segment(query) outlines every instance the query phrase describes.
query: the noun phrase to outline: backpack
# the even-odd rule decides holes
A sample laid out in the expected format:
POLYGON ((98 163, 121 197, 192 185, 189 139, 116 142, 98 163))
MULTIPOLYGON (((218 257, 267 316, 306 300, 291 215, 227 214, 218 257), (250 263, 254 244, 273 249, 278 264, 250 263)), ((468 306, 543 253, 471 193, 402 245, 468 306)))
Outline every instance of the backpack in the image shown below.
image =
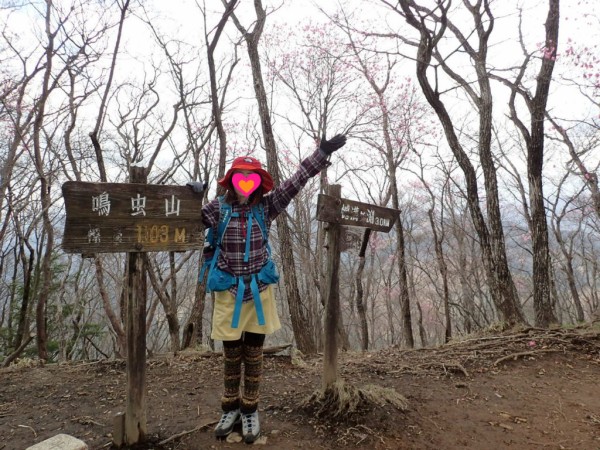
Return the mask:
POLYGON ((222 239, 231 217, 239 216, 239 213, 232 213, 231 205, 225 202, 223 196, 219 196, 220 211, 218 225, 210 228, 207 234, 206 240, 209 244, 203 251, 204 262, 199 277, 199 283, 203 282, 205 273, 209 271, 206 280, 207 292, 228 290, 233 284, 238 286, 231 328, 238 328, 243 300, 243 295, 246 287, 251 289, 253 296, 259 325, 265 325, 265 319, 258 285, 259 281, 266 284, 278 283, 279 277, 274 263, 271 258, 271 251, 268 239, 268 231, 265 225, 264 214, 264 205, 260 203, 252 207, 247 230, 248 234, 246 239, 245 260, 247 261, 249 254, 251 226, 251 219, 255 217, 262 232, 263 240, 267 248, 268 260, 258 273, 247 276, 236 276, 220 269, 216 265, 221 249, 222 239))
MULTIPOLYGON (((224 196, 218 196, 220 208, 218 225, 209 228, 205 241, 209 244, 204 246, 203 255, 204 260, 199 277, 199 282, 202 283, 207 272, 209 278, 215 266, 221 249, 221 242, 231 217, 238 217, 240 213, 232 213, 231 205, 224 201, 224 196)), ((252 216, 256 219, 263 236, 263 243, 265 241, 269 260, 271 258, 271 251, 268 239, 268 231, 265 224, 264 209, 264 205, 261 203, 252 207, 252 216)), ((246 246, 249 247, 250 243, 250 239, 246 239, 246 246)), ((248 227, 248 233, 252 230, 248 227)))

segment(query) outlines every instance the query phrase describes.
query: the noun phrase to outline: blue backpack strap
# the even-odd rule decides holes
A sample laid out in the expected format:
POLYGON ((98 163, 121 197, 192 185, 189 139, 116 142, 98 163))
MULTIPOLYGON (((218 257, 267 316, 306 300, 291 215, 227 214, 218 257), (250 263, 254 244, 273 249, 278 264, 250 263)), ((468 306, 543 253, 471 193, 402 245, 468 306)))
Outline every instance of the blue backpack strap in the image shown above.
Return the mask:
POLYGON ((218 224, 216 245, 218 249, 221 244, 223 236, 231 218, 232 214, 232 210, 231 205, 225 202, 223 196, 219 196, 220 208, 220 219, 218 224))
POLYGON ((265 318, 259 291, 257 277, 256 273, 246 277, 242 276, 238 276, 237 294, 235 300, 234 310, 231 327, 235 329, 238 328, 241 314, 244 292, 248 283, 250 284, 249 288, 251 289, 254 299, 255 308, 257 316, 258 323, 261 327, 265 325, 265 318))
MULTIPOLYGON (((250 288, 254 299, 254 304, 257 316, 258 324, 261 326, 265 325, 265 320, 263 308, 258 285, 258 278, 256 273, 246 277, 242 276, 238 276, 237 293, 235 301, 231 327, 238 328, 242 307, 245 289, 250 288)), ((265 224, 264 215, 264 206, 261 202, 260 204, 253 206, 248 217, 246 244, 244 260, 247 261, 249 256, 249 251, 252 223, 253 219, 257 221, 263 237, 263 241, 266 242, 269 259, 271 255, 270 248, 268 242, 268 231, 265 224)))
POLYGON ((216 237, 214 235, 214 227, 210 228, 207 238, 211 238, 211 244, 215 249, 208 273, 208 277, 209 277, 218 259, 220 253, 222 238, 231 218, 231 214, 232 210, 231 205, 225 202, 223 195, 218 197, 220 208, 219 221, 218 223, 216 237))

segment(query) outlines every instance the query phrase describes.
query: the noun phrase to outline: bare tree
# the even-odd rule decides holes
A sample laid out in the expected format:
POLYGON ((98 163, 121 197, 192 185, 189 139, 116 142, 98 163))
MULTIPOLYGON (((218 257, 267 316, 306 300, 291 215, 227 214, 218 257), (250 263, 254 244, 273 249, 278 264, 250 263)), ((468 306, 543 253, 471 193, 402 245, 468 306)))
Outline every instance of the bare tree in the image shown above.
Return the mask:
POLYGON ((551 80, 557 52, 559 23, 559 0, 549 0, 549 8, 545 26, 546 32, 544 51, 540 68, 538 73, 535 94, 531 94, 523 84, 523 78, 532 56, 526 50, 521 36, 520 40, 525 58, 514 81, 510 81, 503 77, 493 76, 508 86, 512 90, 509 102, 511 120, 514 122, 524 139, 527 147, 527 168, 529 187, 529 196, 533 253, 533 296, 536 326, 546 327, 557 321, 550 296, 550 255, 548 239, 548 232, 543 191, 544 133, 544 122, 551 80), (517 95, 524 99, 530 115, 530 124, 529 129, 519 116, 515 103, 517 95))
MULTIPOLYGON (((386 0, 380 0, 404 17, 408 24, 418 31, 419 37, 416 64, 417 78, 427 100, 436 113, 442 125, 449 145, 465 176, 470 213, 479 238, 491 296, 502 320, 508 325, 525 322, 512 276, 508 266, 500 211, 496 170, 491 151, 492 107, 492 96, 487 59, 488 41, 494 25, 494 18, 488 0, 479 1, 475 5, 465 1, 464 6, 473 18, 473 28, 464 33, 448 16, 451 1, 440 1, 434 11, 409 0, 400 0, 397 6, 386 0), (467 94, 477 111, 479 122, 477 148, 484 177, 488 219, 487 224, 480 205, 476 171, 468 154, 456 133, 452 117, 442 99, 437 82, 437 72, 439 68, 467 94), (452 67, 439 44, 447 35, 449 31, 461 49, 470 57, 477 82, 478 90, 452 67), (477 47, 472 46, 470 41, 475 36, 477 47)), ((410 45, 416 44, 405 40, 410 45)))
POLYGON ((100 180, 107 183, 107 177, 103 153, 100 142, 100 135, 105 117, 108 99, 112 86, 112 82, 116 68, 116 62, 119 51, 123 29, 130 2, 130 0, 122 0, 122 4, 117 0, 117 3, 120 9, 120 17, 117 35, 108 77, 100 105, 94 129, 90 134, 91 139, 96 153, 96 158, 100 175, 100 180))
POLYGON ((563 186, 569 175, 567 172, 558 183, 555 199, 551 206, 551 228, 558 244, 561 253, 563 258, 561 265, 566 277, 573 304, 576 311, 576 321, 583 322, 585 317, 577 285, 575 271, 573 265, 575 243, 578 236, 582 229, 583 220, 577 221, 575 230, 565 233, 563 229, 563 222, 571 210, 579 209, 573 204, 579 194, 577 194, 565 200, 560 194, 563 186))
MULTIPOLYGON (((229 0, 228 2, 224 2, 225 10, 220 20, 214 30, 212 40, 209 40, 209 32, 207 28, 205 8, 202 8, 204 20, 205 36, 205 41, 207 48, 207 57, 210 80, 210 91, 213 119, 217 132, 219 140, 219 154, 218 177, 219 179, 223 177, 225 173, 227 146, 226 135, 222 119, 223 101, 219 99, 219 95, 217 87, 217 74, 215 64, 215 51, 226 23, 236 7, 237 0, 229 0)), ((231 66, 231 70, 235 67, 235 63, 231 66)))
MULTIPOLYGON (((369 56, 368 52, 364 51, 365 42, 357 42, 349 31, 349 24, 347 18, 342 28, 346 30, 346 35, 353 53, 353 57, 350 63, 359 71, 368 83, 373 93, 375 102, 378 106, 377 113, 381 128, 381 138, 367 139, 368 143, 375 148, 384 158, 393 208, 400 210, 399 190, 396 172, 406 159, 410 140, 410 129, 419 119, 421 109, 409 90, 399 92, 393 87, 391 82, 395 77, 393 71, 396 61, 387 56, 384 61, 373 61, 373 53, 369 56), (395 95, 400 97, 394 101, 389 100, 395 95), (379 66, 385 66, 384 70, 379 70, 379 66)), ((403 338, 407 348, 414 348, 414 343, 409 290, 406 263, 405 239, 402 220, 398 219, 395 225, 397 239, 396 246, 398 269, 398 274, 400 282, 399 297, 403 338)))
MULTIPOLYGON (((356 73, 350 70, 345 60, 347 53, 341 36, 332 26, 324 29, 311 23, 307 23, 298 29, 289 30, 278 26, 264 40, 267 74, 267 82, 272 84, 273 93, 284 92, 295 108, 285 109, 282 113, 274 112, 276 118, 282 117, 288 125, 295 141, 297 153, 285 148, 280 148, 280 169, 285 172, 296 168, 289 162, 302 159, 301 144, 302 138, 308 136, 316 143, 324 135, 328 135, 332 129, 339 133, 341 127, 335 128, 343 116, 343 130, 350 131, 362 121, 360 105, 356 101, 356 73)), ((309 268, 311 279, 299 283, 300 295, 307 299, 307 319, 318 343, 322 342, 321 329, 319 325, 326 298, 325 249, 324 223, 317 222, 316 234, 310 222, 311 209, 317 192, 324 192, 329 182, 327 168, 320 173, 318 191, 312 188, 312 182, 292 201, 293 219, 290 223, 293 236, 298 244, 294 249, 302 265, 309 268)), ((338 322, 340 339, 343 347, 348 347, 348 337, 344 325, 344 316, 338 322)))
MULTIPOLYGON (((231 15, 236 26, 245 39, 252 70, 253 84, 258 105, 261 126, 265 149, 267 156, 267 167, 274 180, 275 184, 280 184, 281 180, 275 138, 272 127, 267 95, 264 85, 258 46, 264 27, 267 15, 261 0, 255 0, 254 3, 257 19, 251 32, 241 24, 235 14, 231 15)), ((315 352, 316 348, 313 336, 309 329, 305 311, 300 298, 294 260, 290 229, 286 215, 280 214, 276 219, 280 244, 280 249, 285 281, 286 296, 288 301, 294 332, 298 347, 302 352, 311 354, 315 352)))

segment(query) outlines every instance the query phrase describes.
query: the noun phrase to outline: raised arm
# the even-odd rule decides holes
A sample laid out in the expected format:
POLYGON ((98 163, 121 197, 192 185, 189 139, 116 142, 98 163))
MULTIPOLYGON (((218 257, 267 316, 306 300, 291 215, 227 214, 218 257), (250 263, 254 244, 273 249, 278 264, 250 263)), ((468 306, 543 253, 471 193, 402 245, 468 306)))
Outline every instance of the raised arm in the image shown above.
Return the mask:
POLYGON ((311 155, 302 161, 296 173, 282 183, 265 196, 269 213, 269 219, 272 220, 284 210, 298 193, 306 184, 308 180, 316 175, 323 169, 330 165, 328 158, 331 153, 345 145, 346 139, 344 135, 338 135, 328 141, 324 138, 321 140, 320 147, 311 155))

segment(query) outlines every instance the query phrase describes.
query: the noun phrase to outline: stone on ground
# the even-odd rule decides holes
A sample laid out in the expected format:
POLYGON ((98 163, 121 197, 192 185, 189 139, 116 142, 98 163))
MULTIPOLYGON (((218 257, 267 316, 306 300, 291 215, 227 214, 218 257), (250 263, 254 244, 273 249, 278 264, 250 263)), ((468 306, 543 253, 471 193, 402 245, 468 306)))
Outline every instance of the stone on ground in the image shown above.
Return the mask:
POLYGON ((25 450, 88 450, 87 444, 80 440, 76 438, 69 435, 63 434, 60 434, 29 447, 25 450))

